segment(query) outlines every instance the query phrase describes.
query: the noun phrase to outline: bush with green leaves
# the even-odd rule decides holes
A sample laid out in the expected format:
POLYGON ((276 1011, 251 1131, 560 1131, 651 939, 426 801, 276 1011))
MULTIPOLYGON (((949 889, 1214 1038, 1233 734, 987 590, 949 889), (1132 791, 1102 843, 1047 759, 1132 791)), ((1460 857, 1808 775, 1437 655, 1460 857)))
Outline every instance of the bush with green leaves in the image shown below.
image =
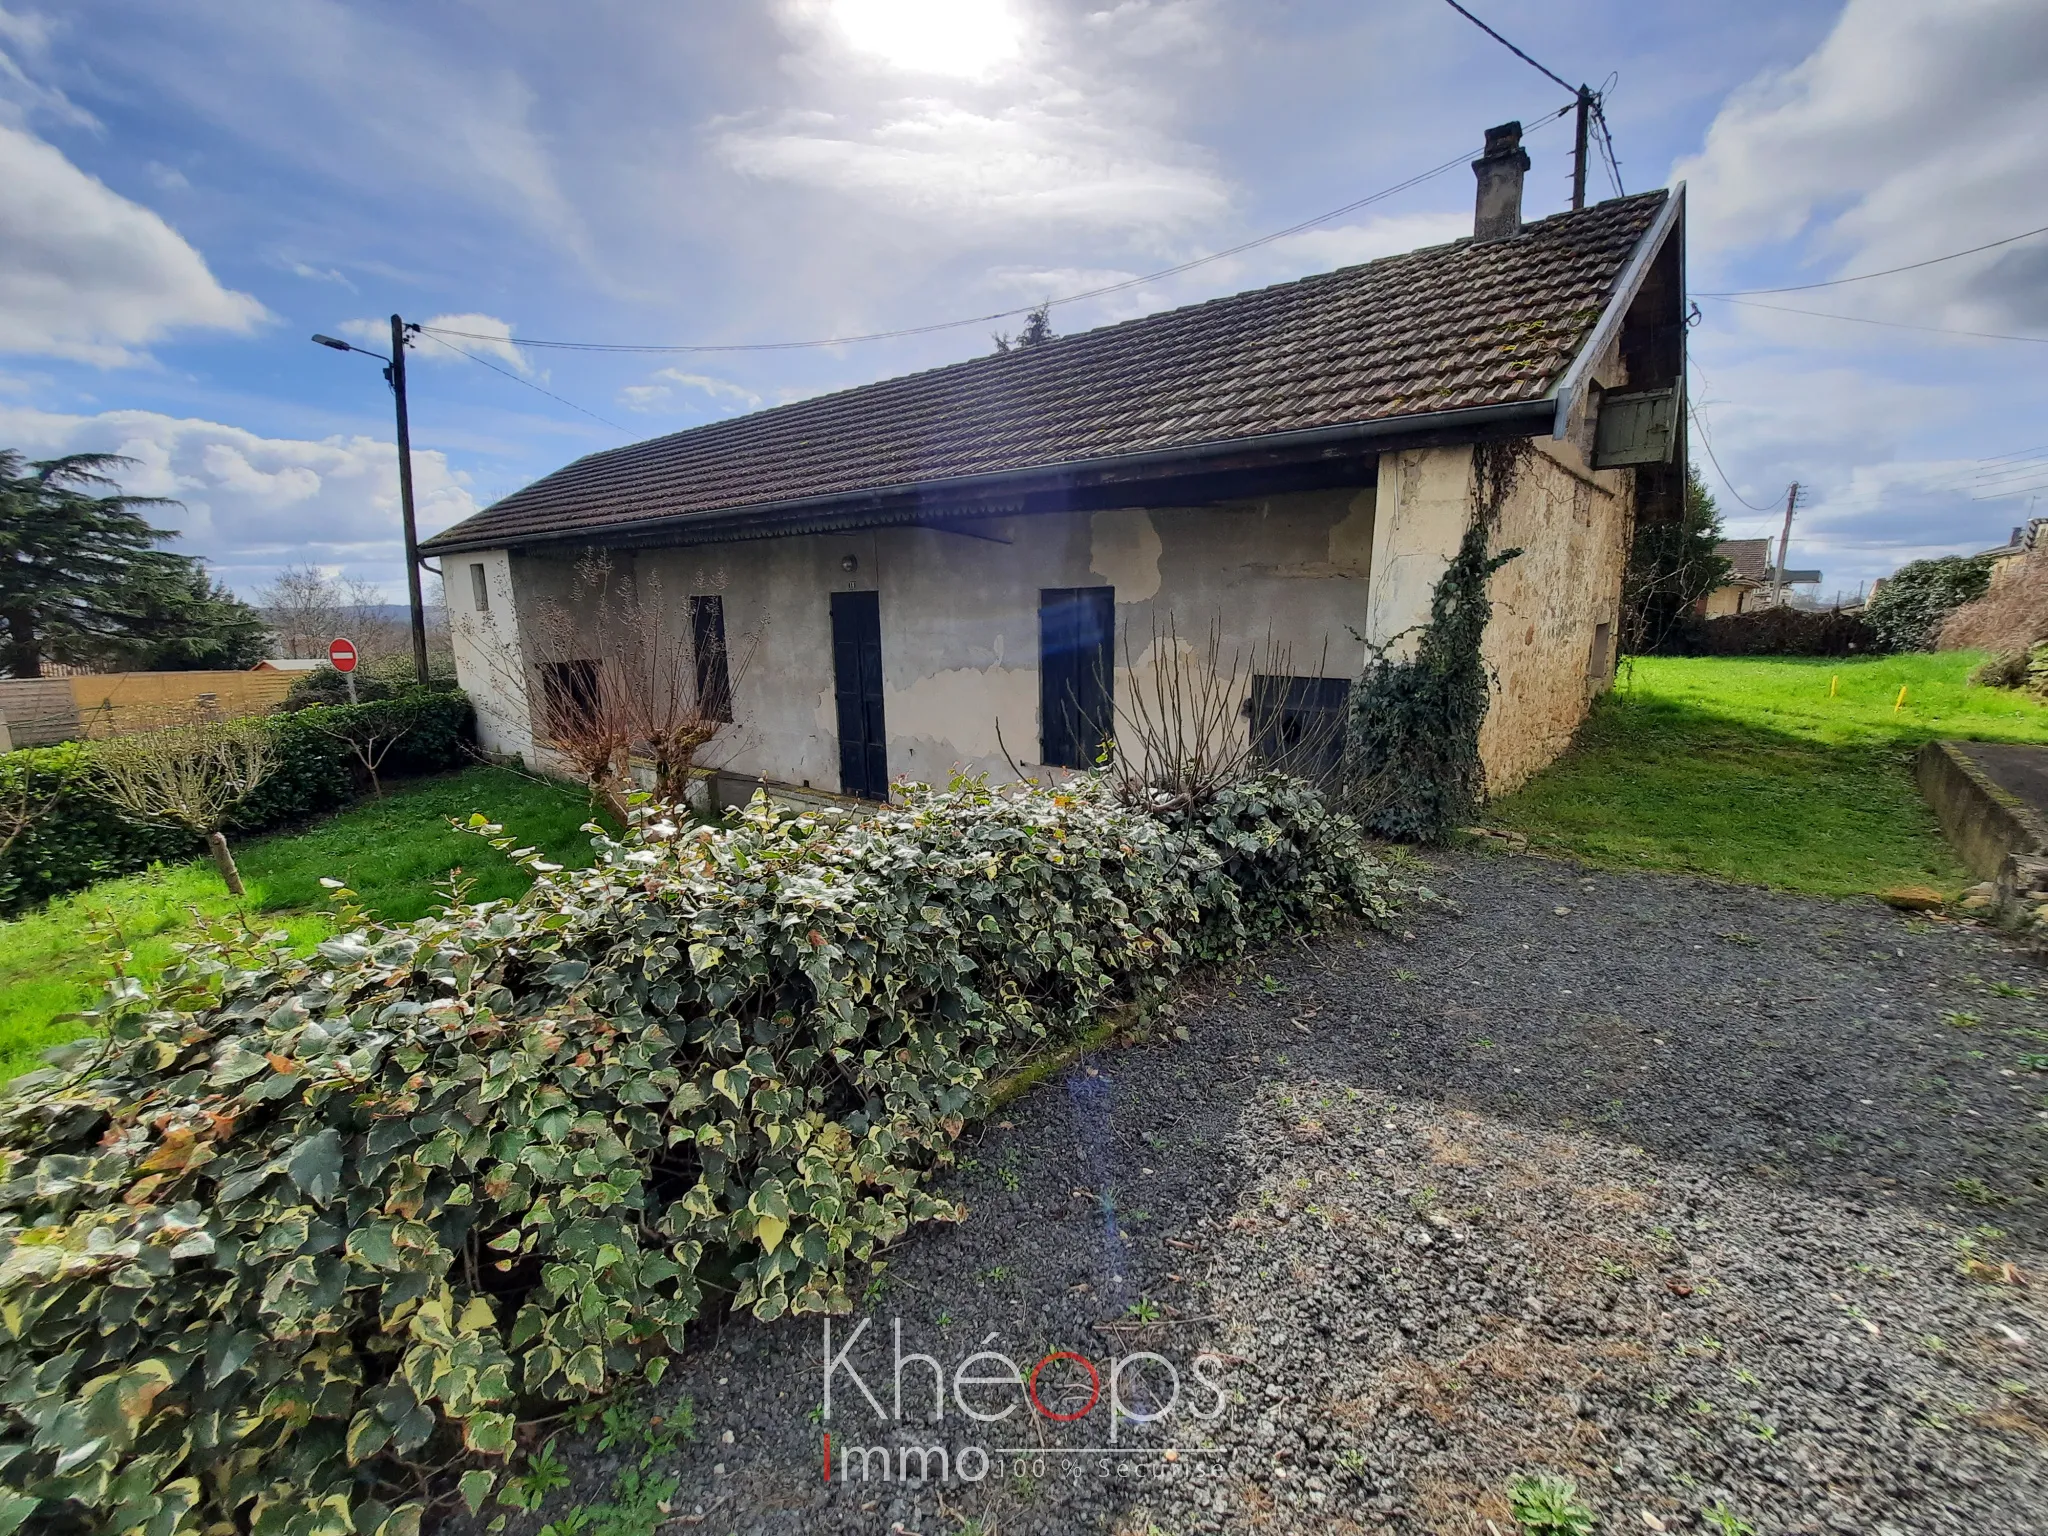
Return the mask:
MULTIPOLYGON (((202 852, 202 840, 188 829, 136 820, 92 788, 92 742, 72 742, 0 754, 0 795, 17 795, 49 808, 0 854, 0 913, 7 913, 103 879, 144 869, 155 862, 187 859, 202 852)), ((362 773, 348 744, 320 728, 372 721, 393 711, 404 712, 411 727, 386 761, 386 772, 402 775, 446 770, 473 761, 474 714, 465 694, 431 690, 393 701, 274 715, 265 719, 274 758, 269 775, 232 815, 228 830, 241 835, 286 827, 347 803, 358 791, 362 773)))
POLYGON ((717 829, 644 818, 586 871, 564 872, 517 848, 537 883, 515 902, 464 902, 407 925, 379 925, 352 911, 312 957, 296 957, 283 936, 214 931, 148 994, 132 980, 109 989, 104 1037, 71 1045, 0 1099, 0 1520, 164 1535, 233 1528, 271 1536, 397 1536, 455 1490, 480 1505, 537 1405, 593 1397, 659 1371, 707 1307, 733 1305, 761 1318, 848 1311, 853 1272, 914 1224, 963 1214, 924 1184, 1002 1072, 1111 1009, 1156 997, 1191 959, 1351 910, 1387 915, 1398 883, 1308 790, 1268 780, 1178 825, 1127 807, 1097 778, 1050 790, 961 782, 860 820, 753 805, 717 829))
POLYGON ((1951 556, 1909 562, 1888 579, 1865 604, 1864 617, 1886 649, 1909 651, 1933 650, 1946 620, 1954 610, 1984 596, 1989 587, 1992 562, 1988 558, 1951 556))

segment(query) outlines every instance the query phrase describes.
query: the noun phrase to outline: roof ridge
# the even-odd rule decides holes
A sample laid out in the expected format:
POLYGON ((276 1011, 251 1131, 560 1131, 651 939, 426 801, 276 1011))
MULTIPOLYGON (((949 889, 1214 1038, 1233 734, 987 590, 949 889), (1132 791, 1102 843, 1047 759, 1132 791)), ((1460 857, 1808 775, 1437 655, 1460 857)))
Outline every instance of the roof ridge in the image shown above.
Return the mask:
POLYGON ((1502 240, 1458 239, 1135 316, 1004 353, 984 354, 842 388, 583 455, 427 541, 430 546, 567 537, 630 522, 1018 469, 1538 397, 1583 344, 1632 254, 1671 193, 1661 188, 1549 216, 1502 240))

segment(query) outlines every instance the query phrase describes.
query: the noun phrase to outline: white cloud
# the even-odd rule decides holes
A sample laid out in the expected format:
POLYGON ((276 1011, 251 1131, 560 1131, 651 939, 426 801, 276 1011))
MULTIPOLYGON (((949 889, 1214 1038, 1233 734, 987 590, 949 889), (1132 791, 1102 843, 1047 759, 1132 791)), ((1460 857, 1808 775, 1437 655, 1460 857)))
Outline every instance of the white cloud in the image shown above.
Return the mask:
MULTIPOLYGON (((396 454, 393 443, 362 435, 333 437, 320 441, 268 438, 229 425, 144 411, 113 411, 85 417, 0 405, 0 438, 35 459, 85 451, 118 453, 136 461, 118 477, 129 493, 172 497, 183 505, 153 512, 152 521, 179 529, 177 550, 203 556, 223 579, 247 595, 283 566, 310 561, 380 581, 394 591, 403 576, 396 454)), ((466 476, 452 470, 444 453, 414 449, 415 502, 423 536, 476 511, 466 476)))
POLYGON ((68 126, 90 130, 102 128, 97 119, 71 101, 63 91, 35 80, 19 63, 23 57, 41 64, 47 58, 52 30, 47 19, 33 13, 12 13, 0 8, 0 117, 20 127, 32 115, 45 117, 68 126))
POLYGON ((896 102, 880 121, 864 122, 842 115, 822 124, 810 113, 787 114, 765 125, 725 132, 719 146, 732 168, 753 176, 839 191, 881 206, 892 217, 945 226, 958 239, 1057 225, 1111 229, 1180 227, 1224 211, 1227 192, 1209 168, 1170 156, 1164 145, 1096 113, 1091 103, 1061 92, 982 109, 939 98, 896 102))
POLYGON ((1024 43, 1024 23, 1009 0, 826 0, 824 14, 855 51, 879 58, 892 67, 906 71, 979 78, 1018 58, 1024 43))
MULTIPOLYGON (((437 314, 421 323, 428 332, 451 332, 441 343, 430 337, 416 338, 408 351, 409 359, 448 363, 463 362, 462 352, 499 360, 526 377, 541 377, 512 341, 512 323, 484 313, 437 314)), ((388 350, 391 336, 389 320, 353 319, 340 323, 340 332, 380 351, 388 350)), ((306 277, 327 276, 336 282, 348 283, 338 274, 321 274, 309 269, 300 273, 306 277)))
POLYGON ((745 409, 758 409, 763 403, 759 394, 725 380, 672 368, 667 368, 654 373, 649 384, 626 386, 619 391, 618 401, 630 409, 643 412, 671 408, 678 387, 708 396, 712 405, 728 400, 745 409))
MULTIPOLYGON (((1133 57, 1179 44, 1162 36, 1153 6, 1122 6, 1068 23, 1050 7, 1027 14, 1018 0, 783 0, 776 13, 797 47, 785 63, 801 97, 784 106, 713 123, 711 145, 724 164, 748 177, 834 194, 857 203, 862 223, 919 225, 921 239, 957 249, 991 239, 1052 235, 1071 230, 1129 232, 1155 239, 1226 211, 1228 191, 1206 158, 1165 130, 1178 105, 1156 58, 1133 57), (1123 45, 1142 35, 1151 43, 1127 53, 1123 45)), ((1200 7, 1177 16, 1183 43, 1206 35, 1200 7)))
MULTIPOLYGON (((1696 250, 1710 259, 1744 249, 1805 240, 1804 281, 1888 268, 2011 235, 2048 221, 2048 182, 2039 173, 2038 123, 2048 116, 2048 12, 2035 0, 1849 0, 1831 33, 1810 56, 1789 69, 1767 71, 1731 96, 1709 129, 1703 151, 1674 169, 1691 183, 1691 237, 1696 250)), ((2048 245, 2035 243, 1822 295, 1853 313, 1999 328, 2048 322, 2048 245)))
POLYGON ((137 350, 179 329, 201 327, 247 333, 268 316, 257 299, 221 287, 201 256, 155 213, 120 196, 72 164, 58 149, 22 130, 0 124, 0 285, 0 351, 57 356, 104 365, 135 362, 137 350))

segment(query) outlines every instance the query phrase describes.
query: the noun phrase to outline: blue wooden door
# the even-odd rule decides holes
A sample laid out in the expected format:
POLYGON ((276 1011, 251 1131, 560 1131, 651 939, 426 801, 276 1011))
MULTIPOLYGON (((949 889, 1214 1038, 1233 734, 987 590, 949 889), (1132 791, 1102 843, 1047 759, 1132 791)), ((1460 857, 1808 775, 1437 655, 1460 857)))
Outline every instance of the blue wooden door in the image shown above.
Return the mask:
POLYGON ((1048 765, 1082 768, 1094 767, 1114 735, 1113 698, 1115 591, 1111 587, 1041 590, 1041 760, 1048 765))
POLYGON ((842 794, 874 800, 888 799, 888 772, 882 690, 882 670, 878 593, 867 591, 831 594, 831 611, 842 794))

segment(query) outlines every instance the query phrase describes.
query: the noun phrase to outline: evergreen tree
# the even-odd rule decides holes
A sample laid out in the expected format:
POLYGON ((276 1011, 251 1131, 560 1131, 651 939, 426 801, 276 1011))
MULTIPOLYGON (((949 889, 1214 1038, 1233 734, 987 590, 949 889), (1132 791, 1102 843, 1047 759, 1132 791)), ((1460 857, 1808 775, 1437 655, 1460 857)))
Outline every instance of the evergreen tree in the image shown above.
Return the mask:
POLYGON ((1718 505, 1695 466, 1688 466, 1685 502, 1680 518, 1637 526, 1624 583, 1622 648, 1629 654, 1653 653, 1693 622, 1695 608, 1705 596, 1726 581, 1733 567, 1716 549, 1724 534, 1718 505))
POLYGON ((256 612, 211 581, 199 561, 158 549, 175 531, 154 527, 140 510, 170 502, 120 493, 108 472, 128 462, 111 454, 80 454, 31 463, 15 450, 0 451, 0 666, 14 677, 39 677, 45 660, 151 669, 248 666, 262 655, 265 628, 256 612))

